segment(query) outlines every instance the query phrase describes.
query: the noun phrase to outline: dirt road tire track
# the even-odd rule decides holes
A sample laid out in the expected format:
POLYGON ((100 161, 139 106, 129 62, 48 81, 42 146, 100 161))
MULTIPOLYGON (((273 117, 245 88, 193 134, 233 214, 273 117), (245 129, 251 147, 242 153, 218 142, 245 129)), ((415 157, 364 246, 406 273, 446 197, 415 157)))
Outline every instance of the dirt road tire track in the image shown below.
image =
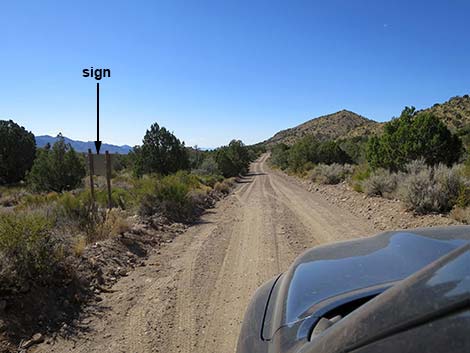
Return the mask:
POLYGON ((252 165, 251 172, 235 192, 202 217, 201 221, 149 259, 147 266, 139 268, 114 286, 114 292, 105 294, 100 308, 105 311, 101 318, 86 319, 89 331, 80 333, 72 339, 59 339, 53 345, 43 344, 35 351, 42 352, 86 352, 113 353, 117 352, 214 353, 234 353, 243 314, 252 294, 260 284, 286 269, 296 256, 311 246, 373 234, 375 230, 367 220, 359 219, 346 211, 330 204, 316 194, 308 192, 288 176, 268 169, 265 155, 252 165))

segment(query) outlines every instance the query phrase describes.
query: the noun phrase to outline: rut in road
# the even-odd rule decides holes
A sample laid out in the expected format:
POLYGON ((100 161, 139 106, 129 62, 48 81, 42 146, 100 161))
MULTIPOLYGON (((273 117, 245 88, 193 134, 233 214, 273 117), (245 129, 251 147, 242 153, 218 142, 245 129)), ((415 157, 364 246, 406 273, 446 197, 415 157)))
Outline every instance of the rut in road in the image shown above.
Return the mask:
POLYGON ((235 351, 240 325, 250 297, 259 285, 285 270, 302 251, 316 245, 373 234, 374 230, 370 223, 330 204, 318 195, 307 191, 293 179, 268 168, 266 163, 267 155, 263 155, 258 161, 252 164, 251 171, 234 193, 202 217, 201 221, 149 259, 149 263, 158 265, 139 268, 129 276, 119 281, 113 288, 114 292, 104 295, 103 305, 108 309, 102 318, 95 318, 88 324, 89 330, 72 339, 59 341, 53 346, 41 345, 38 351, 69 352, 100 352, 231 353, 235 351))

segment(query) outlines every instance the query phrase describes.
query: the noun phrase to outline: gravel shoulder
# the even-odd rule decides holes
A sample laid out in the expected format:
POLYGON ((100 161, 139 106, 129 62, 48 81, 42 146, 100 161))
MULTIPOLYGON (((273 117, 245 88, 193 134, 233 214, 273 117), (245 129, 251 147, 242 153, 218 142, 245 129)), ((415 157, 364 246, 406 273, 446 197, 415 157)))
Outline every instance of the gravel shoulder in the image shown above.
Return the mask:
POLYGON ((354 191, 346 182, 336 185, 321 185, 305 180, 299 180, 300 184, 309 191, 320 195, 327 201, 332 204, 349 211, 353 214, 360 218, 364 218, 371 222, 374 228, 382 231, 387 230, 404 229, 439 226, 458 225, 463 224, 451 218, 446 214, 433 214, 419 215, 407 210, 401 201, 388 199, 380 197, 369 197, 362 193, 354 191))
POLYGON ((270 169, 266 164, 267 154, 252 164, 251 173, 243 178, 233 193, 204 214, 198 223, 190 227, 170 242, 166 242, 142 264, 114 284, 109 291, 101 295, 102 301, 79 319, 81 328, 66 338, 58 337, 31 348, 30 352, 166 352, 234 353, 243 315, 251 296, 259 285, 286 269, 295 258, 306 249, 319 244, 372 235, 380 229, 372 220, 352 213, 340 205, 332 203, 320 192, 309 192, 304 184, 296 179, 270 169))

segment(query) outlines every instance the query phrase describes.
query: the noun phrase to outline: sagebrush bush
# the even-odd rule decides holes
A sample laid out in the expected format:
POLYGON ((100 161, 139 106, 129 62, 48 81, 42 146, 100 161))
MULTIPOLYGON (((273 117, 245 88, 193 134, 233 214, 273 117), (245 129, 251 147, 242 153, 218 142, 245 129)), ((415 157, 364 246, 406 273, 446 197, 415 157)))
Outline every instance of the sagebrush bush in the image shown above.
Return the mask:
POLYGON ((68 228, 73 233, 78 233, 84 235, 87 243, 91 243, 121 234, 130 229, 125 212, 118 208, 114 208, 110 210, 93 203, 89 193, 85 192, 77 195, 66 193, 61 196, 56 202, 54 212, 57 226, 64 228, 68 228))
POLYGON ((196 188, 200 185, 196 176, 185 173, 176 173, 176 174, 163 177, 155 184, 152 192, 143 195, 141 199, 139 212, 141 215, 148 216, 155 214, 159 214, 172 221, 182 222, 192 220, 194 216, 195 208, 193 201, 187 193, 196 188))
POLYGON ((59 199, 60 195, 55 192, 50 192, 46 194, 27 194, 22 197, 16 208, 16 209, 20 210, 31 209, 35 209, 41 207, 45 205, 50 204, 59 199))
POLYGON ((220 175, 199 175, 199 179, 201 183, 209 187, 213 188, 217 182, 220 182, 224 180, 224 177, 220 175))
POLYGON ((470 185, 468 185, 468 179, 463 178, 466 182, 462 185, 461 185, 458 197, 457 196, 456 206, 461 208, 465 208, 469 206, 470 206, 470 185))
POLYGON ((155 175, 145 175, 141 178, 135 179, 134 178, 133 193, 135 197, 138 201, 140 208, 140 202, 142 198, 146 195, 151 194, 153 193, 156 186, 159 181, 159 176, 155 175))
MULTIPOLYGON (((132 194, 133 191, 117 187, 112 187, 111 200, 112 207, 117 207, 125 210, 135 206, 136 202, 135 198, 132 194)), ((103 208, 108 207, 108 195, 107 190, 101 189, 103 190, 95 190, 95 196, 97 205, 103 208)))
POLYGON ((424 170, 426 170, 428 169, 428 165, 427 165, 425 160, 421 158, 410 162, 405 165, 405 170, 407 174, 418 174, 424 170))
POLYGON ((305 163, 303 167, 302 172, 306 173, 307 172, 313 170, 316 166, 317 165, 313 162, 309 161, 305 163))
POLYGON ((45 216, 35 213, 21 213, 17 212, 0 214, 0 288, 4 290, 14 287, 20 287, 29 280, 33 279, 36 281, 47 281, 54 271, 55 265, 57 261, 57 245, 50 233, 52 226, 51 222, 45 216))
POLYGON ((440 164, 434 168, 434 174, 433 176, 434 184, 437 190, 437 198, 438 208, 442 211, 449 211, 456 203, 463 185, 464 184, 461 175, 460 167, 458 166, 448 167, 444 165, 440 164))
POLYGON ((0 184, 0 205, 7 207, 14 206, 18 204, 27 193, 24 187, 20 186, 1 186, 0 184))
POLYGON ((89 193, 74 195, 70 193, 65 193, 55 202, 55 213, 57 222, 59 226, 74 227, 87 234, 92 234, 95 230, 96 226, 99 222, 100 218, 96 211, 96 207, 93 203, 89 193))
POLYGON ((222 182, 217 182, 214 186, 214 190, 223 194, 228 194, 230 192, 230 188, 226 183, 222 182))
POLYGON ((397 174, 396 174, 384 169, 378 169, 365 180, 362 183, 363 189, 365 193, 369 196, 388 196, 396 190, 397 184, 397 174))
POLYGON ((402 199, 408 208, 419 213, 434 212, 448 212, 456 203, 463 185, 463 181, 458 166, 448 167, 441 164, 434 168, 428 167, 415 174, 408 174, 401 183, 399 193, 402 199))
POLYGON ((192 204, 197 208, 197 213, 200 213, 205 209, 213 206, 214 202, 214 200, 210 197, 209 196, 210 188, 206 188, 202 189, 196 189, 189 192, 188 196, 191 200, 192 204))
POLYGON ((121 188, 113 187, 112 192, 112 203, 113 207, 118 207, 123 210, 125 210, 135 205, 135 199, 129 190, 121 188))
POLYGON ((94 204, 89 193, 84 193, 76 195, 69 193, 65 193, 60 197, 56 203, 55 212, 56 220, 58 227, 66 228, 72 231, 72 233, 77 233, 84 234, 88 243, 90 243, 102 238, 99 229, 101 225, 105 220, 105 213, 106 211, 94 204))
POLYGON ((343 181, 352 174, 353 170, 352 166, 347 164, 344 165, 336 163, 330 165, 320 164, 313 169, 311 176, 312 180, 322 184, 337 184, 343 181))
POLYGON ((361 164, 356 166, 355 166, 352 174, 350 180, 351 185, 355 191, 360 192, 364 192, 363 187, 362 185, 363 181, 369 178, 371 172, 369 166, 366 164, 361 164))
MULTIPOLYGON (((64 229, 73 234, 80 234, 85 236, 87 242, 93 242, 97 240, 106 238, 112 231, 108 233, 106 222, 109 222, 106 209, 107 205, 107 195, 106 191, 101 190, 95 192, 96 202, 92 202, 90 191, 74 192, 67 192, 60 194, 52 192, 47 194, 31 194, 24 197, 21 202, 15 209, 17 211, 27 211, 31 212, 35 210, 47 211, 47 215, 53 224, 60 229, 64 229)), ((122 209, 126 208, 131 202, 131 196, 128 191, 117 188, 112 192, 112 204, 118 206, 122 209)))
POLYGON ((234 178, 230 178, 216 183, 214 186, 214 190, 220 193, 224 194, 228 194, 232 188, 234 183, 234 178))
MULTIPOLYGON (((467 156, 462 165, 462 175, 466 178, 470 178, 470 154, 467 154, 467 156)), ((470 140, 470 127, 469 129, 468 136, 470 140)), ((470 141, 469 144, 470 146, 470 141)))
POLYGON ((460 208, 462 207, 454 207, 450 213, 451 218, 452 218, 462 223, 466 224, 470 224, 470 207, 460 208))
POLYGON ((414 175, 409 175, 405 180, 400 187, 400 197, 408 208, 417 212, 423 213, 435 210, 438 207, 434 201, 436 198, 436 190, 433 185, 433 182, 431 178, 430 170, 426 170, 414 175))

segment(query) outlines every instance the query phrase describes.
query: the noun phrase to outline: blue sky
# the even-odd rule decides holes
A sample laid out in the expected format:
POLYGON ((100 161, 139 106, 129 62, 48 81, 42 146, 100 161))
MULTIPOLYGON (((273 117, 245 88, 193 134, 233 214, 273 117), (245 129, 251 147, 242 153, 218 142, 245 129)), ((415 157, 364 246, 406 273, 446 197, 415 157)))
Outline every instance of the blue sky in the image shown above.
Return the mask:
POLYGON ((222 145, 237 137, 249 144, 262 141, 281 129, 294 126, 316 116, 347 109, 381 122, 397 115, 406 104, 422 108, 458 95, 470 93, 470 2, 465 0, 427 1, 337 0, 323 1, 277 0, 149 1, 32 1, 12 0, 0 2, 0 119, 13 119, 38 135, 62 133, 72 139, 95 140, 95 80, 81 77, 82 68, 111 68, 113 77, 101 80, 101 139, 108 143, 138 145, 147 129, 154 121, 166 127, 188 144, 209 147, 222 145))

